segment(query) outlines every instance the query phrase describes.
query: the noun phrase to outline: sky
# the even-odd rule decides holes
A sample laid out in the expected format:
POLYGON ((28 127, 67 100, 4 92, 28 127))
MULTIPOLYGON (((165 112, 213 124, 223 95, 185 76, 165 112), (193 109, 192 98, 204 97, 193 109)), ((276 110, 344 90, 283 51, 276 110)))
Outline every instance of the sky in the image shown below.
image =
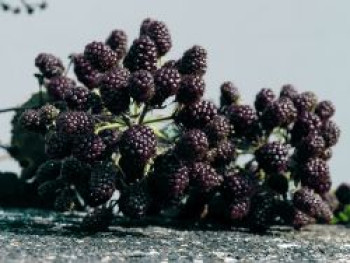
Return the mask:
MULTIPOLYGON (((0 13, 0 67, 1 85, 0 108, 4 108, 19 105, 38 89, 33 75, 36 71, 33 58, 40 52, 48 52, 58 55, 66 62, 69 54, 83 51, 84 45, 94 40, 104 41, 112 29, 123 29, 128 33, 130 43, 138 34, 139 25, 144 18, 151 17, 166 22, 171 31, 173 40, 173 50, 167 55, 167 59, 178 58, 188 48, 195 44, 200 44, 209 51, 209 67, 205 78, 207 85, 206 98, 217 101, 219 94, 218 88, 223 81, 232 80, 240 89, 244 102, 252 103, 256 93, 263 87, 272 88, 276 93, 284 83, 292 83, 301 91, 314 91, 320 100, 331 99, 337 107, 335 120, 342 129, 341 140, 334 150, 334 156, 330 163, 334 186, 344 181, 350 182, 348 175, 348 146, 350 149, 350 116, 349 112, 350 80, 350 1, 346 0, 267 0, 263 1, 243 0, 211 0, 149 0, 145 1, 137 0, 49 0, 49 9, 30 17, 25 15, 14 16, 6 13, 0 13)), ((7 143, 10 139, 10 124, 11 114, 1 114, 0 119, 0 142, 7 143)), ((18 170, 16 164, 10 160, 0 162, 0 170, 18 170)))

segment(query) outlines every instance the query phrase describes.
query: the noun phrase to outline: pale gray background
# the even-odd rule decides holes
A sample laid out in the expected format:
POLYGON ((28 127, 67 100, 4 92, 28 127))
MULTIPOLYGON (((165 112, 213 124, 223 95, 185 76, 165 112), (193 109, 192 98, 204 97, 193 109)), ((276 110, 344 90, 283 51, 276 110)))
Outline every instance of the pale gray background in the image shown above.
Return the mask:
MULTIPOLYGON (((111 30, 117 28, 125 29, 131 41, 138 33, 139 25, 143 18, 150 16, 165 21, 171 29, 174 47, 167 58, 177 58, 187 48, 194 44, 200 44, 209 50, 209 69, 206 76, 207 84, 207 98, 218 100, 218 86, 225 80, 232 80, 239 86, 246 101, 251 103, 255 93, 262 87, 270 87, 277 91, 283 83, 293 83, 301 90, 310 90, 316 92, 320 99, 331 99, 337 106, 336 120, 342 128, 342 136, 340 144, 336 148, 331 167, 335 184, 348 179, 348 157, 350 143, 349 128, 350 50, 350 1, 300 0, 283 1, 279 0, 262 1, 206 0, 127 0, 123 1, 111 0, 52 0, 47 11, 39 13, 31 17, 25 15, 14 16, 0 12, 0 63, 1 89, 0 108, 16 105, 24 100, 37 89, 36 82, 32 76, 35 71, 33 61, 37 53, 44 51, 54 53, 65 59, 69 53, 81 51, 85 44, 93 40, 104 40, 111 30)), ((9 141, 10 114, 0 115, 0 139, 4 142, 9 141)), ((13 161, 0 162, 0 170, 17 169, 13 161)))

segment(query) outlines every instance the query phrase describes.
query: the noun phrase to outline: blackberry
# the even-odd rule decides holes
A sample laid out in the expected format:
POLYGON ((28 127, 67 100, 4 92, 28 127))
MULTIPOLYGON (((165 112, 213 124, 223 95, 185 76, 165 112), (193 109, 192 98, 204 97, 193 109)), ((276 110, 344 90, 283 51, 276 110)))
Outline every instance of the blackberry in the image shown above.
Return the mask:
POLYGON ((53 77, 62 75, 64 71, 64 67, 62 61, 58 58, 51 54, 44 53, 40 53, 36 58, 35 61, 35 65, 46 78, 51 78, 53 77))
POLYGON ((255 108, 257 112, 262 113, 268 105, 269 105, 274 101, 276 97, 274 93, 271 89, 268 88, 264 88, 260 90, 256 96, 255 101, 255 108))
POLYGON ((77 205, 76 201, 77 202, 78 201, 76 197, 75 192, 74 190, 67 186, 63 189, 60 192, 57 196, 54 204, 54 208, 56 211, 63 212, 71 211, 75 209, 77 205))
POLYGON ((154 19, 151 18, 147 18, 143 20, 140 27, 140 35, 146 35, 147 33, 148 28, 151 23, 154 22, 154 19))
POLYGON ((151 100, 155 93, 155 86, 153 77, 151 73, 145 70, 140 70, 134 72, 129 79, 128 87, 129 87, 130 96, 138 103, 147 102, 151 100))
POLYGON ((150 202, 150 196, 148 191, 146 187, 143 183, 139 183, 132 185, 123 191, 121 193, 119 201, 119 208, 123 215, 130 218, 135 219, 139 219, 143 218, 146 214, 149 208, 150 202))
POLYGON ((293 203, 295 207, 305 213, 311 217, 328 222, 330 222, 332 213, 330 210, 329 206, 323 201, 321 197, 312 190, 304 187, 298 190, 294 193, 293 199, 293 203))
POLYGON ((312 92, 303 92, 295 97, 293 100, 295 106, 299 113, 302 112, 307 111, 311 112, 315 107, 317 103, 317 96, 312 92))
POLYGON ((267 173, 279 173, 285 171, 287 167, 288 161, 288 146, 282 143, 276 142, 277 141, 274 142, 266 143, 257 150, 256 149, 255 155, 256 159, 259 164, 260 168, 265 169, 263 170, 267 173))
POLYGON ((98 136, 102 138, 103 141, 106 146, 106 152, 110 154, 114 152, 117 152, 118 150, 119 141, 121 136, 121 132, 117 130, 105 129, 107 130, 103 130, 98 133, 98 136))
POLYGON ((126 158, 133 159, 138 162, 144 164, 151 158, 155 155, 156 151, 157 142, 156 137, 152 129, 147 126, 141 125, 135 125, 124 131, 121 137, 119 147, 121 155, 126 158))
POLYGON ((46 104, 39 109, 39 113, 41 122, 45 125, 52 125, 55 119, 56 119, 60 112, 60 110, 53 105, 49 104, 46 104))
POLYGON ((177 69, 178 63, 176 60, 169 60, 165 62, 162 66, 162 68, 170 68, 177 69))
POLYGON ((161 106, 165 100, 171 96, 175 95, 178 91, 180 85, 181 77, 177 69, 173 67, 164 67, 163 65, 163 67, 157 70, 154 75, 155 89, 155 94, 151 102, 152 105, 156 105, 161 106))
POLYGON ((35 177, 35 182, 40 185, 41 184, 47 181, 54 180, 58 178, 60 174, 61 170, 61 162, 56 160, 48 160, 39 166, 36 172, 35 177))
POLYGON ((340 203, 345 205, 350 204, 350 185, 345 183, 341 183, 343 184, 339 185, 335 192, 336 196, 340 203))
POLYGON ((203 159, 209 149, 209 145, 208 140, 204 132, 201 131, 197 129, 192 129, 183 134, 179 141, 176 143, 175 150, 178 157, 185 160, 192 161, 199 161, 203 159))
POLYGON ((203 47, 196 45, 185 51, 185 52, 179 62, 179 71, 181 74, 188 75, 203 75, 206 73, 207 67, 207 52, 203 47))
POLYGON ((102 72, 108 71, 109 70, 117 66, 118 61, 118 57, 116 53, 108 46, 101 42, 98 42, 94 41, 86 45, 84 52, 84 56, 94 67, 102 72))
POLYGON ((169 52, 172 46, 172 41, 170 33, 168 28, 164 22, 152 20, 147 20, 146 22, 142 24, 142 34, 145 34, 149 36, 154 42, 157 48, 158 56, 161 57, 165 55, 165 54, 169 52))
POLYGON ((325 149, 322 153, 321 153, 319 157, 324 160, 327 161, 331 159, 333 155, 332 149, 330 148, 325 149))
POLYGON ((153 73, 157 68, 157 61, 158 55, 156 46, 149 36, 143 35, 134 41, 129 50, 124 60, 124 66, 132 72, 139 70, 147 70, 153 73))
POLYGON ((95 208, 92 212, 88 213, 83 219, 81 227, 84 230, 89 232, 93 232, 93 233, 107 230, 111 223, 112 223, 113 217, 113 208, 110 206, 104 206, 99 208, 95 208))
POLYGON ((325 145, 325 141, 322 136, 321 136, 317 134, 309 134, 308 136, 303 138, 297 148, 297 152, 299 156, 300 157, 305 158, 314 157, 318 157, 322 155, 326 148, 325 145))
POLYGON ((176 95, 176 101, 183 104, 192 104, 198 102, 203 96, 205 88, 205 83, 203 79, 199 76, 193 75, 188 75, 183 77, 180 83, 179 89, 176 95))
POLYGON ((111 198, 115 190, 115 184, 117 172, 115 165, 109 162, 102 162, 93 166, 89 185, 90 195, 89 200, 89 204, 93 207, 95 207, 105 203, 111 198))
POLYGON ((74 72, 78 80, 90 89, 96 88, 97 87, 100 76, 100 74, 98 70, 94 68, 91 64, 83 55, 79 54, 72 57, 72 59, 74 66, 74 72))
POLYGON ((250 175, 246 174, 239 170, 235 169, 236 170, 232 170, 228 171, 224 178, 223 188, 222 190, 225 197, 227 199, 231 201, 239 200, 243 198, 248 198, 252 196, 255 192, 256 189, 256 185, 254 180, 250 175))
POLYGON ((20 121, 20 125, 27 130, 30 131, 38 132, 45 131, 45 125, 43 125, 42 120, 40 115, 40 111, 32 109, 27 109, 29 110, 25 110, 21 115, 19 121, 20 121))
POLYGON ((190 166, 190 182, 196 192, 201 193, 208 194, 213 192, 213 190, 218 189, 221 184, 222 184, 223 178, 217 173, 215 169, 208 164, 203 162, 195 162, 194 164, 190 166))
POLYGON ((87 111, 91 106, 91 94, 89 90, 87 88, 83 87, 76 87, 66 91, 64 94, 64 99, 67 104, 68 108, 72 110, 83 111, 87 111))
POLYGON ((272 174, 267 177, 266 182, 270 189, 279 194, 284 195, 287 193, 289 187, 289 183, 288 179, 285 175, 281 174, 272 174))
POLYGON ((240 200, 237 200, 231 203, 228 208, 229 215, 229 219, 235 221, 239 221, 243 219, 248 216, 250 210, 251 202, 249 198, 244 198, 240 200))
POLYGON ((240 98, 240 94, 238 89, 232 82, 228 81, 226 82, 224 82, 220 87, 220 105, 221 107, 228 106, 232 104, 237 104, 240 98))
POLYGON ((219 142, 225 139, 230 135, 231 131, 231 127, 229 122, 228 119, 223 116, 216 116, 205 126, 204 130, 207 136, 209 141, 212 145, 216 145, 219 142))
POLYGON ((95 93, 96 92, 91 92, 90 102, 91 106, 91 113, 94 114, 98 115, 102 113, 104 109, 104 107, 101 96, 95 93))
POLYGON ((64 99, 64 95, 66 91, 75 87, 76 85, 75 81, 67 77, 63 76, 58 76, 49 80, 46 85, 49 96, 55 100, 62 100, 64 99))
POLYGON ((218 115, 218 111, 216 106, 211 102, 207 101, 204 100, 184 107, 175 115, 175 122, 182 125, 186 128, 202 128, 206 126, 214 117, 218 115))
POLYGON ((106 41, 106 44, 116 53, 118 61, 122 59, 126 54, 127 48, 127 41, 128 41, 126 33, 122 30, 113 30, 110 34, 106 41))
POLYGON ((107 73, 101 78, 100 85, 101 98, 105 105, 108 110, 112 113, 116 115, 125 112, 129 109, 130 99, 128 90, 127 86, 128 84, 129 72, 125 69, 121 69, 117 68, 112 70, 107 73))
POLYGON ((130 159, 127 157, 121 157, 119 160, 119 166, 123 172, 124 178, 127 183, 132 183, 142 179, 144 177, 145 173, 145 163, 136 162, 132 159, 130 159))
POLYGON ((339 140, 341 131, 340 130, 340 129, 336 123, 330 120, 323 123, 321 129, 321 134, 323 137, 325 141, 326 145, 326 147, 331 147, 337 144, 339 140))
POLYGON ((253 130, 251 129, 256 125, 257 121, 258 118, 256 113, 253 109, 253 108, 248 105, 230 105, 227 109, 227 116, 229 119, 234 128, 236 137, 237 136, 245 136, 249 130, 253 130))
POLYGON ((68 157, 62 160, 62 164, 61 173, 61 179, 68 183, 79 184, 80 179, 83 178, 88 178, 88 176, 91 172, 91 167, 87 164, 80 161, 74 157, 68 157))
POLYGON ((210 149, 210 150, 207 155, 207 158, 210 163, 216 168, 221 167, 227 165, 232 161, 234 161, 237 157, 236 148, 234 144, 227 140, 225 140, 218 143, 218 145, 214 148, 210 149))
POLYGON ((79 111, 72 111, 68 112, 60 113, 56 121, 56 125, 57 129, 60 133, 65 134, 68 136, 84 135, 85 134, 92 133, 94 128, 94 121, 91 115, 87 113, 79 111))
POLYGON ((298 230, 305 226, 310 224, 314 224, 315 223, 315 219, 312 217, 311 217, 305 213, 295 208, 292 223, 294 229, 298 230))
POLYGON ((290 84, 285 84, 287 85, 283 85, 280 92, 280 98, 284 98, 282 97, 288 98, 292 100, 298 95, 298 92, 294 86, 290 84))
POLYGON ((101 161, 105 156, 106 145, 104 143, 101 137, 98 136, 94 134, 86 134, 88 135, 79 136, 73 139, 73 146, 72 153, 74 157, 83 162, 92 163, 96 162, 97 161, 101 161))
POLYGON ((38 194, 41 199, 48 203, 54 202, 55 199, 61 190, 64 186, 63 182, 60 180, 51 180, 45 182, 38 187, 38 194))
POLYGON ((291 142, 293 146, 295 146, 299 143, 302 138, 307 136, 310 134, 318 132, 321 128, 322 124, 320 118, 316 115, 314 113, 308 112, 304 112, 300 114, 299 115, 295 123, 291 132, 291 142))
POLYGON ((331 118, 335 113, 335 108, 334 104, 330 101, 326 100, 328 101, 322 101, 317 104, 315 110, 316 115, 318 115, 321 119, 321 120, 325 121, 331 118))
POLYGON ((58 132, 54 132, 52 133, 47 135, 45 139, 45 152, 48 157, 52 159, 59 159, 63 158, 67 156, 71 153, 70 142, 70 140, 65 135, 58 132))
POLYGON ((327 162, 319 158, 312 158, 307 161, 302 167, 301 176, 300 174, 302 186, 303 185, 315 190, 315 192, 320 193, 318 194, 323 194, 329 191, 331 185, 330 178, 329 166, 328 166, 327 162))

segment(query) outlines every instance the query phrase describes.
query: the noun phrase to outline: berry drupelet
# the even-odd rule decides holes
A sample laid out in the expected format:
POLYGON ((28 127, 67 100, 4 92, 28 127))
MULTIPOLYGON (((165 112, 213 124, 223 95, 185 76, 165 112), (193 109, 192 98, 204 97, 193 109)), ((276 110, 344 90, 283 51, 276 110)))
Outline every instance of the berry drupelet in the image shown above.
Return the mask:
POLYGON ((64 101, 66 102, 69 109, 79 111, 87 111, 91 106, 91 93, 87 88, 83 87, 77 87, 66 90, 64 94, 64 101))
POLYGON ((53 105, 49 104, 45 104, 47 105, 42 106, 39 110, 40 119, 43 125, 52 125, 55 120, 59 114, 60 112, 60 110, 53 105))
POLYGON ((46 84, 47 90, 50 97, 55 100, 62 100, 64 99, 64 95, 66 91, 71 89, 75 87, 76 85, 75 81, 67 77, 63 76, 56 76, 58 77, 51 78, 46 84))
POLYGON ((300 143, 297 147, 297 152, 298 156, 302 158, 317 157, 322 155, 322 154, 326 149, 325 141, 322 136, 316 133, 312 133, 305 137, 303 138, 300 143))
POLYGON ((51 159, 59 159, 63 158, 67 156, 71 153, 71 147, 69 138, 64 134, 58 132, 54 132, 46 135, 45 142, 45 152, 47 156, 51 159))
POLYGON ((260 90, 256 96, 254 106, 255 104, 255 108, 258 113, 262 113, 268 105, 272 103, 275 99, 276 97, 274 93, 271 89, 267 88, 264 88, 260 90))
POLYGON ((282 86, 280 93, 280 98, 284 98, 282 97, 288 98, 292 100, 298 95, 298 92, 294 86, 290 84, 286 84, 282 86))
POLYGON ((317 103, 317 96, 312 92, 304 92, 302 93, 297 95, 293 100, 295 106, 299 113, 306 111, 307 111, 311 112, 315 107, 317 103))
POLYGON ((203 47, 196 45, 185 51, 185 52, 179 62, 179 72, 184 75, 203 75, 206 73, 207 67, 207 52, 203 47))
POLYGON ((183 134, 182 136, 176 144, 175 149, 176 155, 181 159, 188 161, 199 161, 204 159, 209 149, 209 143, 207 137, 203 131, 196 129, 192 129, 183 134))
POLYGON ((313 113, 309 112, 306 111, 298 115, 298 117, 295 123, 291 132, 291 143, 294 147, 295 146, 299 143, 301 139, 309 135, 309 134, 316 133, 321 129, 322 125, 322 123, 319 117, 313 113))
POLYGON ((288 161, 288 146, 282 143, 276 142, 277 141, 274 142, 266 143, 257 150, 256 149, 255 155, 256 159, 259 164, 259 167, 263 169, 266 173, 279 173, 285 171, 287 167, 288 161))
POLYGON ((41 53, 36 57, 35 62, 35 66, 38 68, 45 78, 51 78, 53 77, 62 75, 64 71, 64 67, 62 61, 58 58, 51 54, 43 53, 41 53))
POLYGON ((237 104, 240 98, 240 94, 238 89, 232 82, 228 81, 225 81, 220 87, 220 107, 228 106, 232 104, 237 104))
POLYGON ((248 198, 242 198, 244 199, 236 200, 229 205, 228 210, 228 216, 230 220, 236 221, 240 221, 247 217, 250 211, 251 203, 250 199, 248 198))
POLYGON ((190 183, 193 188, 193 191, 204 194, 209 194, 211 193, 221 185, 223 180, 222 176, 217 173, 215 169, 208 164, 203 162, 194 162, 190 167, 190 183))
POLYGON ((73 55, 72 58, 71 57, 74 67, 74 72, 78 80, 83 84, 90 89, 96 88, 98 86, 98 82, 101 74, 100 74, 98 70, 94 68, 90 62, 81 54, 77 54, 79 55, 73 55))
POLYGON ((93 117, 89 114, 84 112, 78 111, 70 111, 66 112, 60 113, 56 121, 56 125, 57 129, 59 132, 68 136, 84 135, 85 134, 92 133, 94 128, 94 122, 93 117))
POLYGON ((227 109, 227 116, 234 128, 235 132, 235 136, 246 136, 249 131, 253 129, 257 122, 258 118, 258 117, 256 113, 252 107, 248 105, 230 105, 227 109))
POLYGON ((96 232, 106 231, 112 222, 113 218, 113 207, 111 206, 101 206, 103 207, 96 208, 91 212, 86 215, 83 220, 81 226, 82 230, 95 233, 96 232))
POLYGON ((29 110, 25 110, 21 115, 19 121, 21 126, 26 129, 30 131, 38 132, 45 131, 45 125, 43 125, 42 119, 40 115, 40 111, 32 109, 27 109, 29 110))
POLYGON ((106 44, 116 53, 118 61, 122 59, 126 54, 127 48, 127 43, 128 39, 126 33, 122 30, 120 30, 116 29, 118 30, 113 30, 108 37, 106 41, 106 44))
POLYGON ((103 160, 106 154, 105 149, 106 151, 106 146, 104 143, 102 138, 97 135, 93 134, 85 134, 87 135, 78 136, 74 138, 73 143, 72 155, 82 162, 91 163, 92 163, 103 160))
POLYGON ((204 130, 206 134, 211 145, 216 145, 221 141, 225 139, 230 135, 232 131, 231 126, 227 118, 223 116, 218 115, 213 118, 204 128, 204 130))
POLYGON ((150 101, 154 95, 155 93, 155 88, 154 79, 152 75, 149 71, 144 70, 140 70, 133 73, 132 73, 129 79, 128 86, 130 95, 137 103, 141 103, 150 101))
POLYGON ((235 145, 231 142, 227 140, 222 140, 215 148, 211 148, 207 154, 206 160, 210 162, 213 167, 218 168, 222 167, 229 164, 230 162, 235 160, 237 158, 237 154, 235 145))
POLYGON ((118 61, 118 57, 116 53, 108 46, 101 42, 97 42, 95 41, 86 45, 84 52, 84 57, 97 69, 102 72, 108 71, 109 70, 117 66, 118 61))
POLYGON ((322 101, 317 104, 315 110, 316 115, 318 115, 321 119, 321 120, 325 121, 331 118, 335 113, 335 108, 334 104, 330 101, 326 100, 327 101, 322 101))
POLYGON ((255 180, 248 174, 243 173, 243 171, 237 169, 233 169, 233 170, 228 171, 226 175, 224 177, 224 181, 222 190, 223 194, 227 200, 233 201, 235 200, 239 200, 243 198, 248 198, 252 196, 255 192, 256 190, 256 185, 257 187, 255 180))
POLYGON ((331 147, 337 144, 339 140, 341 132, 340 129, 336 123, 330 120, 323 123, 321 129, 321 134, 323 137, 325 141, 326 145, 326 147, 331 147))
POLYGON ((203 79, 199 76, 193 75, 189 75, 182 77, 180 84, 179 89, 176 95, 176 100, 178 103, 187 104, 192 104, 198 102, 202 97, 204 93, 205 89, 205 83, 203 79))

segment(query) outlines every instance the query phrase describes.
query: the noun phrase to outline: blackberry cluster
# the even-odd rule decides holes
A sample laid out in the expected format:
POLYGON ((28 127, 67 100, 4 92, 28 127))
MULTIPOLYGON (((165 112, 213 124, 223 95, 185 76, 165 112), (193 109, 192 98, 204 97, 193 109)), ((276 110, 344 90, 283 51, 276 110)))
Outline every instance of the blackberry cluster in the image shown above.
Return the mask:
MULTIPOLYGON (((261 89, 255 97, 254 107, 243 103, 238 87, 228 80, 220 86, 220 105, 203 98, 206 87, 204 80, 207 69, 207 51, 198 44, 186 50, 180 58, 164 61, 163 57, 172 49, 172 38, 170 31, 164 22, 148 18, 142 22, 139 34, 128 50, 126 33, 119 29, 111 32, 104 42, 96 41, 87 44, 81 52, 70 56, 75 78, 70 76, 58 58, 47 54, 40 54, 34 62, 41 73, 36 75, 45 87, 38 104, 27 106, 16 119, 19 125, 30 132, 38 133, 45 146, 45 158, 36 167, 31 182, 24 181, 45 207, 63 211, 81 210, 90 211, 82 222, 82 229, 89 232, 104 231, 112 224, 115 211, 130 219, 141 220, 148 216, 170 219, 201 221, 208 220, 246 227, 255 232, 265 232, 271 225, 282 223, 299 229, 313 222, 329 223, 333 215, 326 201, 332 184, 328 162, 332 155, 332 148, 339 141, 340 129, 332 119, 336 107, 329 101, 318 102, 315 94, 311 92, 300 93, 290 84, 284 85, 279 94, 268 88, 261 89)), ((348 186, 343 186, 335 193, 342 202, 348 202, 348 186)), ((30 166, 30 162, 23 157, 20 162, 23 167, 30 166)), ((11 155, 15 156, 17 148, 13 148, 11 155)))

